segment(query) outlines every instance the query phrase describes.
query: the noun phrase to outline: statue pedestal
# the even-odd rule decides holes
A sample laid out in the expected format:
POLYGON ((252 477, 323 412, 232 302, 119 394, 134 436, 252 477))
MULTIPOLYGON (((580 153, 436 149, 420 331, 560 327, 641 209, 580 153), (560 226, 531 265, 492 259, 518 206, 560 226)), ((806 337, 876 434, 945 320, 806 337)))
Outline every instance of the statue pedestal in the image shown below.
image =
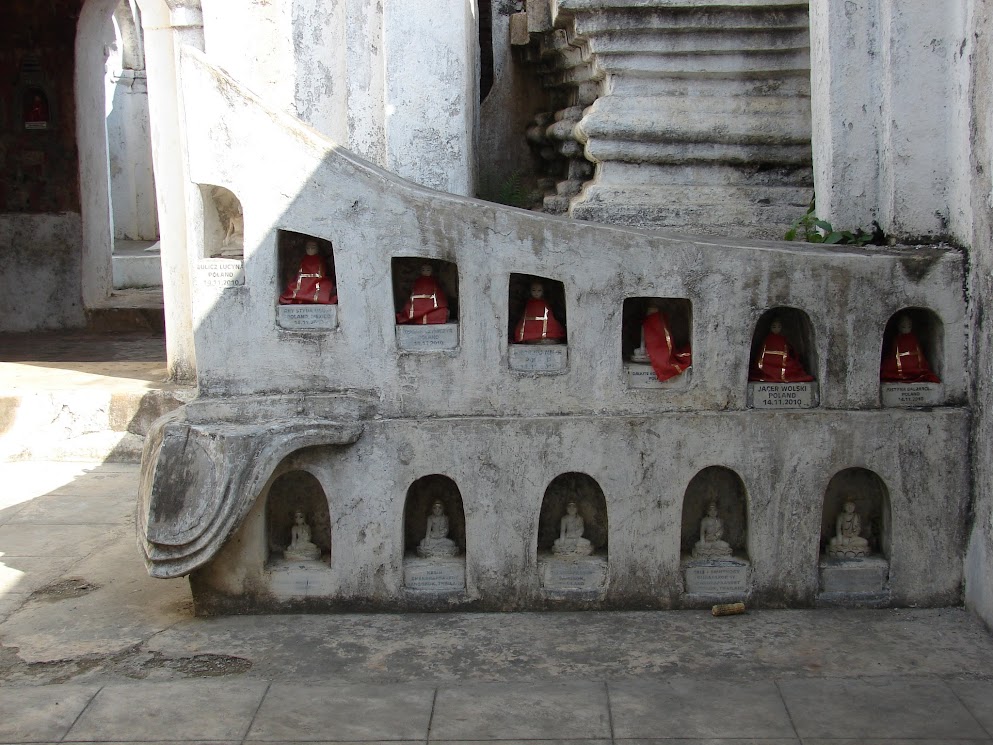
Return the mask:
POLYGON ((688 368, 681 374, 665 381, 660 381, 649 363, 627 362, 624 366, 628 387, 642 389, 682 389, 688 387, 691 379, 692 368, 688 368))
POLYGON ((404 559, 404 584, 406 589, 417 592, 440 594, 456 593, 465 591, 465 559, 461 556, 456 557, 434 557, 430 558, 408 557, 404 559))
POLYGON ((943 396, 942 383, 881 383, 880 390, 881 403, 883 407, 897 407, 906 408, 935 406, 941 403, 943 396))
POLYGON ((279 560, 271 565, 268 569, 270 580, 269 591, 277 600, 287 600, 311 597, 328 597, 334 593, 333 573, 330 567, 322 560, 279 560))
POLYGON ((608 562, 605 556, 578 556, 574 557, 546 556, 539 560, 539 572, 542 586, 550 597, 560 596, 565 597, 586 593, 599 593, 606 584, 608 562))
POLYGON ((877 556, 870 556, 863 559, 833 559, 822 556, 819 564, 820 584, 822 593, 836 593, 853 594, 872 593, 876 594, 884 592, 888 578, 889 566, 887 559, 877 556))
POLYGON ((730 556, 722 559, 699 559, 685 558, 682 562, 686 593, 710 596, 724 595, 733 596, 744 596, 749 592, 750 564, 747 560, 730 556))
POLYGON ((535 344, 510 344, 509 349, 509 365, 512 370, 524 372, 553 373, 565 371, 568 366, 568 349, 566 344, 545 345, 535 344))
POLYGON ((337 314, 338 306, 334 304, 294 304, 294 305, 277 305, 277 325, 281 328, 291 330, 334 330, 337 326, 337 314))
POLYGON ((396 325, 396 337, 398 346, 401 350, 413 352, 427 352, 455 350, 458 346, 459 339, 458 330, 458 323, 453 322, 442 324, 412 325, 396 325))
POLYGON ((818 403, 818 382, 814 382, 783 383, 749 382, 747 390, 747 407, 757 409, 804 409, 816 407, 818 403))

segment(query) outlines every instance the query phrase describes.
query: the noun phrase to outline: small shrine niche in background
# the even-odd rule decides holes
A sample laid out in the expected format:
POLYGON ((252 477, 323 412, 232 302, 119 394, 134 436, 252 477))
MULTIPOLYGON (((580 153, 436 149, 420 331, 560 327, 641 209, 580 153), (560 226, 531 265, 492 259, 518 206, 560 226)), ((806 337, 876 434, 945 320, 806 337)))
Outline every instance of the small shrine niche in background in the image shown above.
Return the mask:
POLYGON ((279 230, 277 240, 278 270, 282 281, 277 310, 277 323, 281 328, 293 330, 329 330, 337 327, 337 306, 338 300, 333 249, 330 241, 301 233, 279 230))
POLYGON ((819 390, 813 372, 817 369, 813 327, 806 313, 796 308, 778 307, 765 312, 756 325, 752 343, 748 377, 747 406, 757 409, 804 409, 818 406, 819 390))
POLYGON ((692 308, 689 299, 649 297, 625 298, 622 314, 622 353, 628 386, 632 388, 669 388, 688 384, 692 362, 691 341, 692 308))
POLYGON ((552 373, 566 370, 568 363, 565 290, 562 282, 532 275, 511 274, 509 282, 508 306, 509 310, 509 363, 512 370, 535 373, 552 373))
POLYGON ((432 474, 420 478, 413 482, 408 489, 404 508, 403 559, 405 588, 419 593, 444 594, 464 592, 466 583, 465 568, 466 531, 464 509, 461 494, 456 483, 449 477, 439 474, 432 474))
POLYGON ((22 93, 22 117, 23 125, 26 130, 47 130, 50 125, 50 109, 47 94, 39 87, 29 87, 22 93))
POLYGON ((608 532, 606 500, 598 482, 587 474, 573 472, 561 474, 551 481, 546 489, 539 517, 537 544, 539 572, 542 586, 550 599, 563 599, 602 592, 606 582, 608 562, 608 532))
POLYGON ((454 263, 436 259, 409 257, 394 257, 391 262, 396 323, 396 338, 400 349, 412 352, 428 352, 452 350, 458 348, 458 270, 454 263))

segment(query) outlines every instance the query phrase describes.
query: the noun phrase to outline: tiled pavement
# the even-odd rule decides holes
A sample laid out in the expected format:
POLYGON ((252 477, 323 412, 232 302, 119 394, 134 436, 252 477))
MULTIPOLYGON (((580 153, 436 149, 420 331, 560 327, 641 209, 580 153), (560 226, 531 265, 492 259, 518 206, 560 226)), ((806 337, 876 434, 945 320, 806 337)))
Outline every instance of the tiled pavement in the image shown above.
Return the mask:
POLYGON ((756 612, 729 622, 698 613, 427 614, 317 617, 265 616, 201 619, 191 617, 186 582, 148 579, 134 545, 132 521, 137 466, 64 463, 0 463, 0 621, 0 713, 0 743, 43 742, 308 742, 501 742, 833 745, 993 743, 993 637, 962 610, 756 612), (208 655, 245 661, 246 669, 190 672, 182 663, 208 655))

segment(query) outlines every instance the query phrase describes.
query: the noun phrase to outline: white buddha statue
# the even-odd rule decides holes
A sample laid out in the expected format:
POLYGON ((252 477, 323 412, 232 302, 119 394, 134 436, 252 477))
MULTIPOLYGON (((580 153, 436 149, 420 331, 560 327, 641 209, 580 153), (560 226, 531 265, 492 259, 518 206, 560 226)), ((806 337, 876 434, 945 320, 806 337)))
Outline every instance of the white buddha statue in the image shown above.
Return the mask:
POLYGON ((830 539, 827 549, 828 556, 832 558, 843 559, 864 558, 868 552, 868 541, 861 537, 861 522, 854 503, 850 501, 846 501, 836 521, 836 535, 830 539))
POLYGON ((561 520, 560 527, 560 537, 553 543, 552 552, 557 555, 567 555, 586 556, 591 554, 593 550, 591 542, 583 537, 584 527, 584 521, 578 513, 578 508, 575 501, 570 501, 567 505, 565 514, 561 520))
POLYGON ((729 544, 723 540, 723 525, 718 515, 716 503, 711 502, 708 508, 707 513, 701 521, 700 530, 700 538, 692 550, 692 559, 707 559, 728 557, 732 555, 732 550, 729 544))
POLYGON ((311 530, 305 519, 303 511, 295 511, 294 516, 294 523, 291 529, 291 542, 284 552, 285 559, 294 561, 303 560, 319 560, 321 555, 320 548, 311 542, 311 530))
POLYGON ((421 541, 416 550, 417 554, 422 557, 450 557, 458 555, 460 548, 448 537, 449 529, 449 522, 444 510, 444 505, 440 500, 436 500, 432 506, 431 514, 427 517, 425 538, 421 541))

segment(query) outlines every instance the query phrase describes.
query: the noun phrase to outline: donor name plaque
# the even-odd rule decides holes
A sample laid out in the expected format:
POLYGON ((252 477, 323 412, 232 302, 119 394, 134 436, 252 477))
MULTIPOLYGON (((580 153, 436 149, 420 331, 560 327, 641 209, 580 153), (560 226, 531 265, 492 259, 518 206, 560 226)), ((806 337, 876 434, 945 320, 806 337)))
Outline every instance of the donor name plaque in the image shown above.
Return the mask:
POLYGON ((410 325, 396 325, 396 336, 398 345, 401 350, 417 352, 443 351, 456 349, 458 345, 458 323, 446 323, 444 324, 410 325))
POLYGON ((685 566, 686 592, 691 594, 714 595, 728 594, 741 595, 748 592, 748 584, 749 566, 747 562, 731 559, 727 560, 712 560, 705 562, 691 562, 685 566))
POLYGON ((509 365, 511 369, 524 372, 560 372, 566 370, 568 365, 568 351, 566 345, 545 345, 511 344, 509 348, 509 365))
POLYGON ((625 365, 628 388, 651 389, 677 389, 686 387, 690 381, 692 369, 687 369, 681 374, 665 381, 660 381, 650 364, 636 363, 632 362, 625 365))
POLYGON ((938 405, 942 398, 942 385, 938 383, 881 383, 881 402, 884 407, 921 407, 938 405))
POLYGON ((293 330, 331 330, 337 326, 337 305, 327 304, 293 304, 295 305, 277 305, 277 323, 281 328, 293 330))
POLYGON ((404 563, 404 583, 407 589, 421 592, 442 593, 460 592, 465 590, 465 566, 464 559, 456 557, 451 559, 406 559, 404 563))
POLYGON ((545 590, 556 592, 586 592, 600 590, 605 583, 607 570, 606 560, 601 557, 585 557, 573 559, 550 558, 544 561, 541 567, 541 574, 542 584, 545 590))
POLYGON ((816 407, 818 400, 817 382, 779 383, 753 382, 748 384, 747 403, 749 407, 757 409, 803 409, 816 407))
POLYGON ((243 261, 232 259, 205 259, 197 262, 196 267, 196 279, 199 286, 223 289, 245 285, 243 261))

